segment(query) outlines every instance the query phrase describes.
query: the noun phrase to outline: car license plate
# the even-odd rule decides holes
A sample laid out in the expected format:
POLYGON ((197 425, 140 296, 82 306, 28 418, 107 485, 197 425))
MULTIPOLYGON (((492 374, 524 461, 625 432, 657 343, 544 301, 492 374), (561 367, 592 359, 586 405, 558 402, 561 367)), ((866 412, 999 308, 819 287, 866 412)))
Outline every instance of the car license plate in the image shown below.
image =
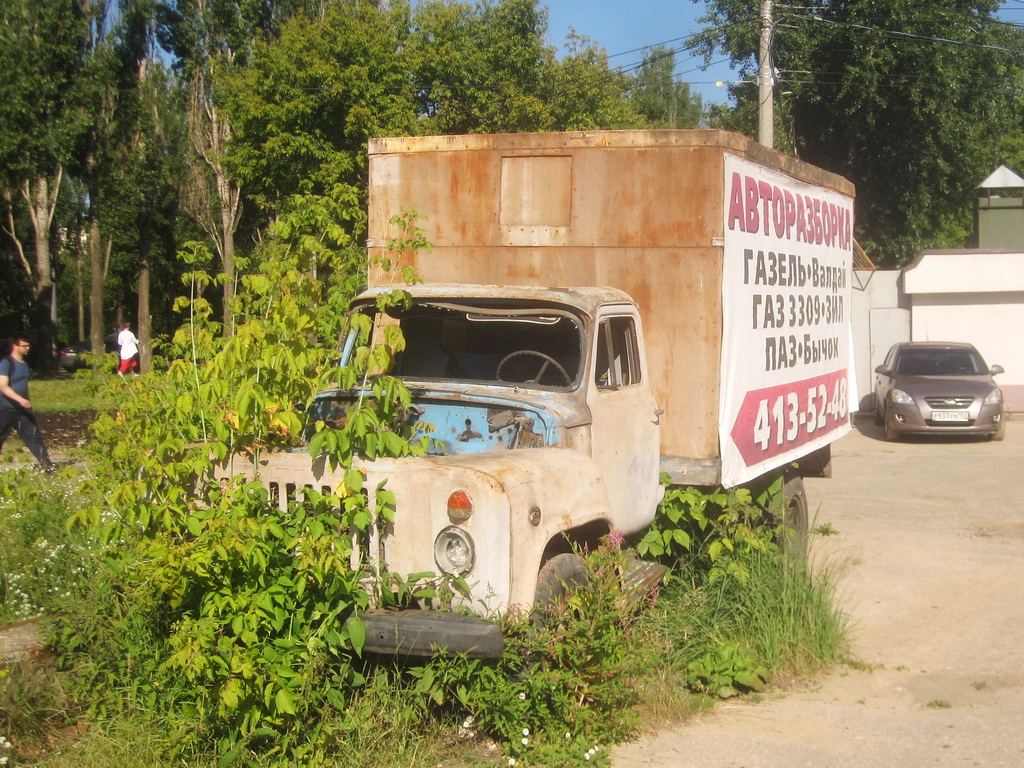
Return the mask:
POLYGON ((931 416, 931 420, 938 422, 965 422, 969 421, 969 413, 966 411, 932 411, 931 416))

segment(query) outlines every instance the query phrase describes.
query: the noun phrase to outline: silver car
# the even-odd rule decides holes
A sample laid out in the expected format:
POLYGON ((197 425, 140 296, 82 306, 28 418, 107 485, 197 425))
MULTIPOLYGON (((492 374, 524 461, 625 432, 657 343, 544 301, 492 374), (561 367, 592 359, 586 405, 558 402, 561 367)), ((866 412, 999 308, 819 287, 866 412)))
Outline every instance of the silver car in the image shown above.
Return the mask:
POLYGON ((875 420, 877 425, 884 426, 886 439, 892 441, 906 434, 986 435, 992 440, 1002 440, 1005 432, 1004 404, 1002 393, 992 377, 1005 371, 1000 365, 988 366, 974 346, 966 343, 940 342, 906 342, 893 345, 884 362, 875 369, 875 420))

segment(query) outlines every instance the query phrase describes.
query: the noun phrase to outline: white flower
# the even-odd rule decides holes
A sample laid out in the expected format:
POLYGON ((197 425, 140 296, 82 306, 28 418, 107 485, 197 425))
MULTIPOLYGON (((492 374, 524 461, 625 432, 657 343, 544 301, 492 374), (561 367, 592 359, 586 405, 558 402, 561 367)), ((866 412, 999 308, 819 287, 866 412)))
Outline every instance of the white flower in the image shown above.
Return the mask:
POLYGON ((525 746, 528 745, 528 739, 524 737, 524 738, 521 739, 521 743, 525 746))
POLYGON ((526 698, 526 693, 524 692, 520 692, 518 696, 519 699, 521 700, 525 700, 526 698))
POLYGON ((528 728, 524 728, 522 731, 523 736, 529 736, 530 733, 528 728))
POLYGON ((571 734, 570 732, 566 732, 565 735, 566 740, 571 739, 571 734))
POLYGON ((516 761, 514 758, 510 757, 509 759, 508 757, 508 765, 510 766, 514 766, 516 765, 516 761))

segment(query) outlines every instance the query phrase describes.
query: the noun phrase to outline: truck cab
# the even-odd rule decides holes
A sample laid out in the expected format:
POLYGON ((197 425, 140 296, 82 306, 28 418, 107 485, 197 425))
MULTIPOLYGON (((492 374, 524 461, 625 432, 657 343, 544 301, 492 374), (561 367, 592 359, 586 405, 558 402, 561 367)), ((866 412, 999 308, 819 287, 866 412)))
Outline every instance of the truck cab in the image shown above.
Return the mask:
MULTIPOLYGON (((395 496, 394 523, 362 545, 353 557, 353 566, 383 566, 397 574, 441 572, 464 579, 472 591, 464 605, 482 614, 516 605, 526 608, 534 603, 543 564, 578 547, 593 546, 612 529, 628 535, 650 524, 664 490, 659 483, 659 412, 650 388, 641 319, 635 303, 622 291, 609 288, 522 288, 464 285, 409 286, 412 304, 379 312, 374 289, 355 300, 351 312, 369 315, 376 326, 398 324, 407 343, 390 372, 401 378, 413 396, 406 418, 431 440, 428 455, 361 462, 370 490, 381 484, 395 496)), ((305 453, 265 455, 259 470, 264 483, 278 486, 276 497, 285 498, 287 488, 331 486, 331 470, 305 453)), ((338 425, 360 392, 330 389, 318 395, 309 412, 310 424, 338 425)), ((397 647, 410 643, 394 626, 396 619, 371 616, 369 636, 374 637, 375 620, 388 622, 384 633, 397 647)))

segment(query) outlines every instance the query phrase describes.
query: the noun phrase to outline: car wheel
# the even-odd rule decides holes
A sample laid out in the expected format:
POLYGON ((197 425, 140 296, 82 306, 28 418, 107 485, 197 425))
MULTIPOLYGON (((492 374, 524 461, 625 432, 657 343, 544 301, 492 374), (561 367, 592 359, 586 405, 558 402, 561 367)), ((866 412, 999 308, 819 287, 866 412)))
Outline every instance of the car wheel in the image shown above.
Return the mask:
POLYGON ((1006 425, 1005 412, 1000 419, 996 432, 990 436, 990 441, 1003 441, 1005 437, 1006 425))
POLYGON ((898 441, 899 437, 899 434, 897 430, 891 426, 893 418, 887 407, 883 417, 884 420, 885 436, 886 441, 893 442, 898 441))

